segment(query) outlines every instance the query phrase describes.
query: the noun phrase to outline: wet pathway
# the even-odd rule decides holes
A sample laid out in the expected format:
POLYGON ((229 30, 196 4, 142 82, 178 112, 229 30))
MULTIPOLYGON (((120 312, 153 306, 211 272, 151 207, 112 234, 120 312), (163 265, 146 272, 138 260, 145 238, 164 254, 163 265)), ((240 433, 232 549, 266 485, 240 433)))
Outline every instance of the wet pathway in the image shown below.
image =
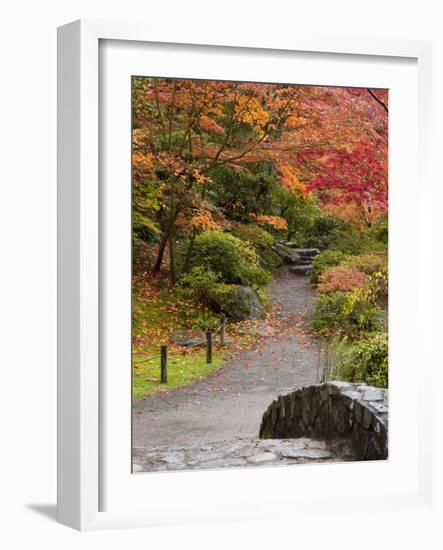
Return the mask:
MULTIPOLYGON (((275 278, 270 288, 270 299, 274 306, 275 324, 263 327, 263 321, 258 327, 270 334, 262 338, 256 349, 239 351, 229 360, 227 365, 203 380, 171 392, 157 394, 133 405, 133 440, 135 469, 177 469, 203 467, 203 463, 209 462, 208 467, 233 466, 241 463, 254 464, 248 453, 257 454, 265 443, 256 441, 263 412, 277 395, 291 392, 300 387, 318 383, 321 377, 321 366, 318 342, 307 333, 306 324, 315 294, 309 284, 308 277, 293 275, 283 268, 275 278)), ((319 460, 334 458, 334 450, 329 455, 321 445, 318 450, 327 454, 319 460)), ((272 462, 267 454, 263 463, 272 462)), ((288 460, 279 453, 278 460, 288 460)))

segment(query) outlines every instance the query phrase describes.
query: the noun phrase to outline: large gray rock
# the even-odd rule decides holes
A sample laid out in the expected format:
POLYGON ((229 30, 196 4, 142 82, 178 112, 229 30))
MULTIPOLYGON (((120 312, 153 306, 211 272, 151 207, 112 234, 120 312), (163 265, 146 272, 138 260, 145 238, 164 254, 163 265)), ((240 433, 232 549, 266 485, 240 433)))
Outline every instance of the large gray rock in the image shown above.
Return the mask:
POLYGON ((245 286, 238 286, 233 292, 233 294, 228 304, 219 304, 220 309, 230 318, 237 321, 241 321, 251 319, 255 319, 264 317, 265 313, 262 303, 257 293, 252 288, 245 286))
POLYGON ((285 245, 277 243, 273 248, 274 252, 278 254, 285 264, 290 265, 296 265, 301 261, 301 256, 294 250, 285 245))
POLYGON ((317 255, 320 251, 318 248, 294 248, 295 252, 297 252, 300 256, 312 258, 317 255))
POLYGON ((265 452, 254 455, 247 458, 247 462, 251 464, 261 464, 266 462, 270 462, 278 459, 278 455, 274 453, 267 451, 265 451, 265 452))
POLYGON ((202 339, 205 340, 203 335, 199 338, 193 335, 190 331, 184 330, 179 329, 174 332, 171 339, 174 344, 180 346, 187 347, 195 345, 199 343, 202 339))

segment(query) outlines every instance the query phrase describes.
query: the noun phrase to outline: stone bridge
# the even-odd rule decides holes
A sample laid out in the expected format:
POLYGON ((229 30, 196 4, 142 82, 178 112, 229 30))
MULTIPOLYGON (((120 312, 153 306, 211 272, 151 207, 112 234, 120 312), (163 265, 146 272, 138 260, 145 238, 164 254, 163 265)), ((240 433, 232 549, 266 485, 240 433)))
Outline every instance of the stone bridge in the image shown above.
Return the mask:
POLYGON ((358 460, 386 459, 388 455, 388 390, 368 386, 364 384, 335 381, 303 388, 275 399, 263 415, 259 437, 263 439, 275 439, 309 437, 329 440, 344 439, 348 440, 358 460))

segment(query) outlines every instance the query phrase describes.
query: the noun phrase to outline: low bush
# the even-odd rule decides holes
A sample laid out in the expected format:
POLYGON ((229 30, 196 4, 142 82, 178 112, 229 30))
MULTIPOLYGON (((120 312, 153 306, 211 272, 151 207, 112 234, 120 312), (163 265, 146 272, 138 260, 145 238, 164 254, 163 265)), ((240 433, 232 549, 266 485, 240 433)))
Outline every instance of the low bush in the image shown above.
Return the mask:
POLYGON ((358 271, 349 267, 339 265, 339 266, 328 268, 320 274, 319 279, 318 287, 319 292, 324 293, 339 291, 344 292, 350 292, 357 288, 363 288, 367 276, 362 271, 358 271))
POLYGON ((320 334, 329 334, 337 332, 355 337, 367 332, 379 331, 382 325, 380 317, 382 313, 378 306, 367 295, 363 289, 356 289, 351 293, 339 292, 339 291, 323 294, 315 301, 315 308, 311 319, 312 327, 320 334))
POLYGON ((319 248, 323 250, 330 247, 335 234, 342 231, 346 231, 348 227, 347 223, 328 215, 320 214, 315 217, 309 225, 304 228, 305 230, 298 235, 301 247, 312 247, 319 248))
POLYGON ((239 224, 232 230, 232 234, 243 241, 246 241, 252 244, 258 250, 267 248, 271 246, 275 243, 275 238, 267 231, 255 224, 239 224))
POLYGON ((188 290, 192 297, 207 305, 211 305, 214 303, 222 304, 229 303, 232 298, 234 286, 220 282, 220 275, 212 271, 201 266, 193 268, 190 272, 182 276, 179 283, 180 287, 188 290))
POLYGON ((271 248, 275 243, 275 238, 267 231, 255 224, 239 224, 233 229, 232 234, 236 237, 254 246, 255 249, 260 259, 260 264, 266 268, 273 268, 280 267, 283 263, 281 259, 271 248))
POLYGON ((348 294, 345 306, 342 312, 342 325, 345 332, 352 335, 359 335, 365 332, 373 332, 379 330, 382 326, 382 311, 366 288, 356 288, 352 293, 348 294))
POLYGON ((310 272, 310 279, 312 284, 317 284, 319 280, 319 276, 328 268, 337 266, 344 261, 347 257, 347 255, 340 251, 332 251, 328 250, 318 254, 314 259, 312 268, 310 272))
POLYGON ((368 253, 364 254, 350 257, 345 260, 342 265, 346 266, 355 270, 363 272, 368 275, 371 275, 377 272, 387 269, 387 253, 368 253))
POLYGON ((366 285, 366 291, 371 300, 383 307, 387 307, 388 299, 388 287, 389 283, 388 278, 388 272, 386 268, 372 274, 369 278, 366 285))
POLYGON ((315 308, 311 319, 312 327, 319 333, 327 333, 334 329, 338 330, 342 328, 342 319, 343 311, 347 301, 347 297, 345 293, 341 292, 335 292, 333 293, 325 294, 318 297, 315 302, 315 308))
POLYGON ((264 268, 260 267, 257 253, 252 245, 230 234, 217 231, 206 231, 197 236, 191 255, 189 264, 189 268, 202 267, 217 274, 221 283, 238 284, 250 286, 257 288, 265 286, 271 279, 270 275, 264 268))
POLYGON ((277 268, 283 265, 283 261, 279 255, 270 249, 262 249, 259 253, 261 259, 264 266, 270 268, 277 268))
POLYGON ((339 356, 334 370, 334 374, 337 379, 344 380, 351 382, 364 382, 370 385, 384 388, 388 388, 388 335, 385 331, 363 338, 344 347, 339 356))
POLYGON ((338 229, 332 232, 330 240, 329 249, 332 250, 340 251, 348 255, 357 255, 374 252, 386 252, 386 243, 378 240, 372 235, 371 231, 360 231, 349 229, 346 230, 338 229))

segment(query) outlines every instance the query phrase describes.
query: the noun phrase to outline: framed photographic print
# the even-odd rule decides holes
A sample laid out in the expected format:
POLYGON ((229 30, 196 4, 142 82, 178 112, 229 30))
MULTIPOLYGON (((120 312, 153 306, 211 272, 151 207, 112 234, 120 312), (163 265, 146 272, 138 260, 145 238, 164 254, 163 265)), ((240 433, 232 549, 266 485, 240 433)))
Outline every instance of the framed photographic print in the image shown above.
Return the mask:
POLYGON ((332 505, 345 510, 358 503, 363 507, 426 506, 430 497, 429 448, 426 351, 428 335, 418 320, 429 296, 424 269, 430 248, 417 245, 430 237, 426 151, 429 137, 430 49, 428 43, 299 37, 278 43, 214 40, 165 35, 137 25, 82 20, 59 29, 59 318, 58 453, 59 521, 80 530, 276 516, 332 505), (413 366, 422 357, 420 373, 413 366))

